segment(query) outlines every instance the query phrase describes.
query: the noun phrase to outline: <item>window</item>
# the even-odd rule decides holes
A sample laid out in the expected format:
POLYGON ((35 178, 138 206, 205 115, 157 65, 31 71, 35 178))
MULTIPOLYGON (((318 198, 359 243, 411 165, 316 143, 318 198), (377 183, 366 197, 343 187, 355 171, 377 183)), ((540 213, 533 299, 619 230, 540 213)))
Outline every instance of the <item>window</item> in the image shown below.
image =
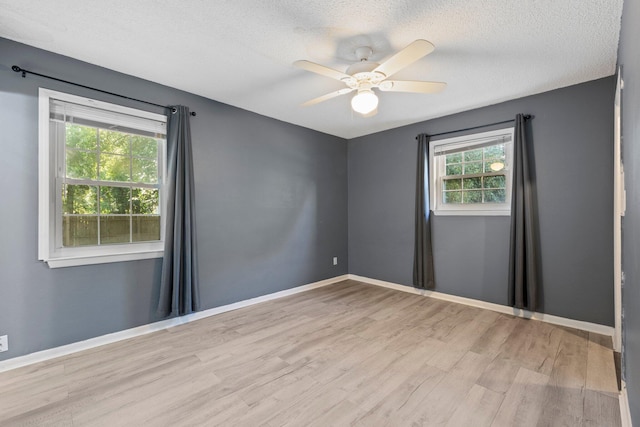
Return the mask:
POLYGON ((46 261, 50 267, 60 267, 148 258, 162 256, 164 232, 162 210, 166 137, 166 120, 164 116, 40 88, 39 239, 39 259, 46 261))
POLYGON ((511 200, 511 176, 513 128, 434 141, 430 142, 431 188, 430 198, 435 215, 509 215, 511 200))

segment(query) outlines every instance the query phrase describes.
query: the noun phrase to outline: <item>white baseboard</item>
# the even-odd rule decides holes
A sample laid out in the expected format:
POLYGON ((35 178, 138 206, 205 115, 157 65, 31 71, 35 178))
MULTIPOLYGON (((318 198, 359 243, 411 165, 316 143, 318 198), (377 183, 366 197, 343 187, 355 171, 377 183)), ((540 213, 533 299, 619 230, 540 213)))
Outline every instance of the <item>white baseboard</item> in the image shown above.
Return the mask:
POLYGON ((621 390, 619 397, 619 401, 621 417, 621 427, 632 427, 632 421, 627 391, 626 384, 623 380, 621 390))
POLYGON ((348 274, 296 287, 227 305, 214 308, 137 327, 104 335, 86 340, 9 359, 0 362, 0 372, 6 371, 33 364, 123 340, 170 328, 176 326, 222 313, 295 294, 317 288, 333 284, 348 279, 348 274))
POLYGON ((424 290, 390 282, 349 274, 347 278, 357 281, 402 291, 466 305, 490 310, 519 317, 537 320, 549 323, 573 328, 596 333, 613 337, 614 333, 614 328, 609 326, 582 321, 541 313, 532 312, 498 304, 432 291, 424 290))

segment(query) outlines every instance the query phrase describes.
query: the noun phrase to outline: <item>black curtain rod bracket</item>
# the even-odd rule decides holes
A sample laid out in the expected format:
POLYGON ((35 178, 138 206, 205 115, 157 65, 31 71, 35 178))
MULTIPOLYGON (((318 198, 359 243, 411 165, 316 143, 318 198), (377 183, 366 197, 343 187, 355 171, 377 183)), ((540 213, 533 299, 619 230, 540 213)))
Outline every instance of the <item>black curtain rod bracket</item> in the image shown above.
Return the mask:
MULTIPOLYGON (((31 74, 56 81, 95 91, 106 94, 126 99, 151 105, 162 108, 170 108, 173 114, 178 110, 174 107, 170 107, 146 101, 126 96, 111 92, 88 86, 53 77, 28 70, 22 68, 14 64, 11 68, 14 72, 21 72, 23 78, 26 78, 26 74, 31 74)), ((190 115, 195 117, 197 112, 190 112, 190 115)))
MULTIPOLYGON (((515 119, 508 120, 482 125, 466 128, 455 130, 430 135, 428 136, 433 137, 440 136, 455 133, 471 130, 498 125, 503 124, 510 123, 515 121, 515 119)), ((524 120, 529 120, 533 118, 533 116, 528 114, 523 116, 524 120)), ((416 141, 418 138, 416 136, 416 141)))

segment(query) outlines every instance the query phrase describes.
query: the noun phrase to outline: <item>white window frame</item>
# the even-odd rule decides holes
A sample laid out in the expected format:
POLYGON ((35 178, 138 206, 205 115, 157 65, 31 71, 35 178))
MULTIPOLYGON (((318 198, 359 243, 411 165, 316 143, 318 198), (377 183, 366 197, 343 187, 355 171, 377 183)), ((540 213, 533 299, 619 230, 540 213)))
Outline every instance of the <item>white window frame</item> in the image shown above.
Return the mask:
POLYGON ((429 148, 429 166, 430 176, 426 179, 430 179, 429 193, 431 209, 435 215, 458 215, 509 216, 511 209, 513 149, 514 127, 509 128, 431 141, 429 148), (458 150, 463 151, 474 149, 474 147, 487 146, 487 144, 495 140, 497 144, 503 139, 505 147, 506 199, 505 203, 446 204, 442 202, 442 182, 445 175, 445 155, 436 155, 444 150, 458 150))
POLYGON ((161 149, 162 164, 159 168, 160 196, 161 240, 152 242, 141 242, 95 246, 61 247, 60 242, 56 242, 56 228, 62 226, 58 219, 61 215, 57 181, 59 174, 56 170, 58 151, 55 139, 51 137, 50 118, 50 101, 53 99, 103 110, 108 117, 108 112, 130 115, 132 120, 148 119, 163 123, 166 130, 166 116, 43 88, 39 88, 39 194, 38 259, 47 263, 50 268, 64 267, 145 259, 163 257, 166 208, 163 204, 165 198, 166 154, 166 139, 161 149))

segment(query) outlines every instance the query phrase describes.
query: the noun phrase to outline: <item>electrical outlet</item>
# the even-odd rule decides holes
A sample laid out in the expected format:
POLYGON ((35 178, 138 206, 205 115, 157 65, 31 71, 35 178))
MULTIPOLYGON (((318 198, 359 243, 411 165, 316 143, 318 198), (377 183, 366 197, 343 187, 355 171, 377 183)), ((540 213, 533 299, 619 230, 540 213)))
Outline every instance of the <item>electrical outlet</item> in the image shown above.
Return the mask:
POLYGON ((2 335, 4 336, 0 336, 0 352, 3 352, 8 350, 8 335, 2 335))
POLYGON ((333 264, 334 266, 338 264, 338 257, 333 257, 333 264))

